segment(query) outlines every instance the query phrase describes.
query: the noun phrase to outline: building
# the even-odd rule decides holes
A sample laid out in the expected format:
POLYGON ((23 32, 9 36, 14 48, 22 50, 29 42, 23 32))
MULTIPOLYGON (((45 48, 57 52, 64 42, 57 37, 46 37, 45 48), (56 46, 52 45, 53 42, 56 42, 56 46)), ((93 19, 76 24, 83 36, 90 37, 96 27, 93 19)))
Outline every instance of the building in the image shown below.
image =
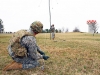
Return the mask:
POLYGON ((94 33, 94 31, 92 25, 88 25, 88 32, 90 33, 94 33))
POLYGON ((97 23, 96 20, 89 20, 87 21, 88 27, 88 32, 90 33, 94 33, 94 31, 95 31, 97 27, 96 26, 97 23))

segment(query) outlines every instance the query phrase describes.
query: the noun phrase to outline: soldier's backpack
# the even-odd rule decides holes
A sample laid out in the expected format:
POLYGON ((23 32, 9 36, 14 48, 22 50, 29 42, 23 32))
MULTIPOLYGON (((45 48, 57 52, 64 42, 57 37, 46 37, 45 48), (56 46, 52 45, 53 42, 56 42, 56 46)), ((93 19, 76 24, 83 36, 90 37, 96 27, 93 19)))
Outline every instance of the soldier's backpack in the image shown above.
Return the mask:
POLYGON ((22 38, 22 37, 27 36, 34 36, 34 35, 29 33, 29 32, 26 31, 28 30, 20 30, 16 32, 12 35, 12 36, 10 40, 10 44, 13 52, 14 52, 15 57, 19 56, 22 57, 27 56, 27 52, 26 48, 21 45, 20 42, 22 38))

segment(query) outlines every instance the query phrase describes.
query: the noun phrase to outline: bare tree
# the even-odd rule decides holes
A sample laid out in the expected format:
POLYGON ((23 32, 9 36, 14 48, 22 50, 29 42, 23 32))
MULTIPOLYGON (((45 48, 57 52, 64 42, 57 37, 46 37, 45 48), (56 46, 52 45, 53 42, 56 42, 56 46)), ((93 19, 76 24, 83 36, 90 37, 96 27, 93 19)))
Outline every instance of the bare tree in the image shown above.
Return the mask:
POLYGON ((1 26, 3 22, 0 18, 0 24, 1 26))
POLYGON ((64 32, 64 28, 63 26, 61 31, 64 32))
POLYGON ((74 28, 73 32, 80 32, 80 31, 76 26, 75 29, 74 28))
POLYGON ((68 28, 67 28, 65 32, 67 33, 69 31, 68 28))
POLYGON ((94 35, 97 31, 99 27, 98 28, 98 24, 91 24, 91 28, 93 31, 93 37, 94 35))
POLYGON ((61 29, 58 29, 58 33, 61 33, 62 32, 61 29))
POLYGON ((4 31, 3 22, 0 18, 0 33, 2 33, 4 31))

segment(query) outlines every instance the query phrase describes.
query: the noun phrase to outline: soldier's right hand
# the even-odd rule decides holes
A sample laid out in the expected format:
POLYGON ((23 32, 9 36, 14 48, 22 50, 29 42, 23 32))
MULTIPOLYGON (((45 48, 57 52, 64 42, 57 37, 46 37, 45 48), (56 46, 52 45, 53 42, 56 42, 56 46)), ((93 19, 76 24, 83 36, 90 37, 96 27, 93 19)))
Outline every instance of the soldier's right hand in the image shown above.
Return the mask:
POLYGON ((46 60, 50 57, 48 56, 43 55, 43 59, 46 60))

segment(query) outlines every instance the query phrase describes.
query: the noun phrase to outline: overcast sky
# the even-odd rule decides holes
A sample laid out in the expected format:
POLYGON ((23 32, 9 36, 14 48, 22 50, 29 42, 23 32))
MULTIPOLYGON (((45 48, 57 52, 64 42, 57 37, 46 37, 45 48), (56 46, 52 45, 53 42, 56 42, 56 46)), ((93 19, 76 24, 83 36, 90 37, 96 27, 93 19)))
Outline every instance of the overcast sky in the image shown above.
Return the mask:
MULTIPOLYGON (((50 0, 51 2, 51 24, 54 24, 56 29, 60 29, 64 28, 66 30, 68 28, 70 32, 73 31, 74 28, 77 27, 83 32, 88 32, 88 25, 86 23, 87 20, 96 20, 99 26, 100 26, 100 6, 100 0, 50 0)), ((3 23, 5 30, 6 31, 10 31, 14 32, 20 29, 29 29, 30 24, 34 21, 38 20, 42 22, 44 25, 44 29, 48 28, 48 29, 50 28, 49 11, 49 0, 0 0, 0 19, 4 20, 3 21, 3 23)), ((98 31, 100 32, 100 27, 98 31)))

